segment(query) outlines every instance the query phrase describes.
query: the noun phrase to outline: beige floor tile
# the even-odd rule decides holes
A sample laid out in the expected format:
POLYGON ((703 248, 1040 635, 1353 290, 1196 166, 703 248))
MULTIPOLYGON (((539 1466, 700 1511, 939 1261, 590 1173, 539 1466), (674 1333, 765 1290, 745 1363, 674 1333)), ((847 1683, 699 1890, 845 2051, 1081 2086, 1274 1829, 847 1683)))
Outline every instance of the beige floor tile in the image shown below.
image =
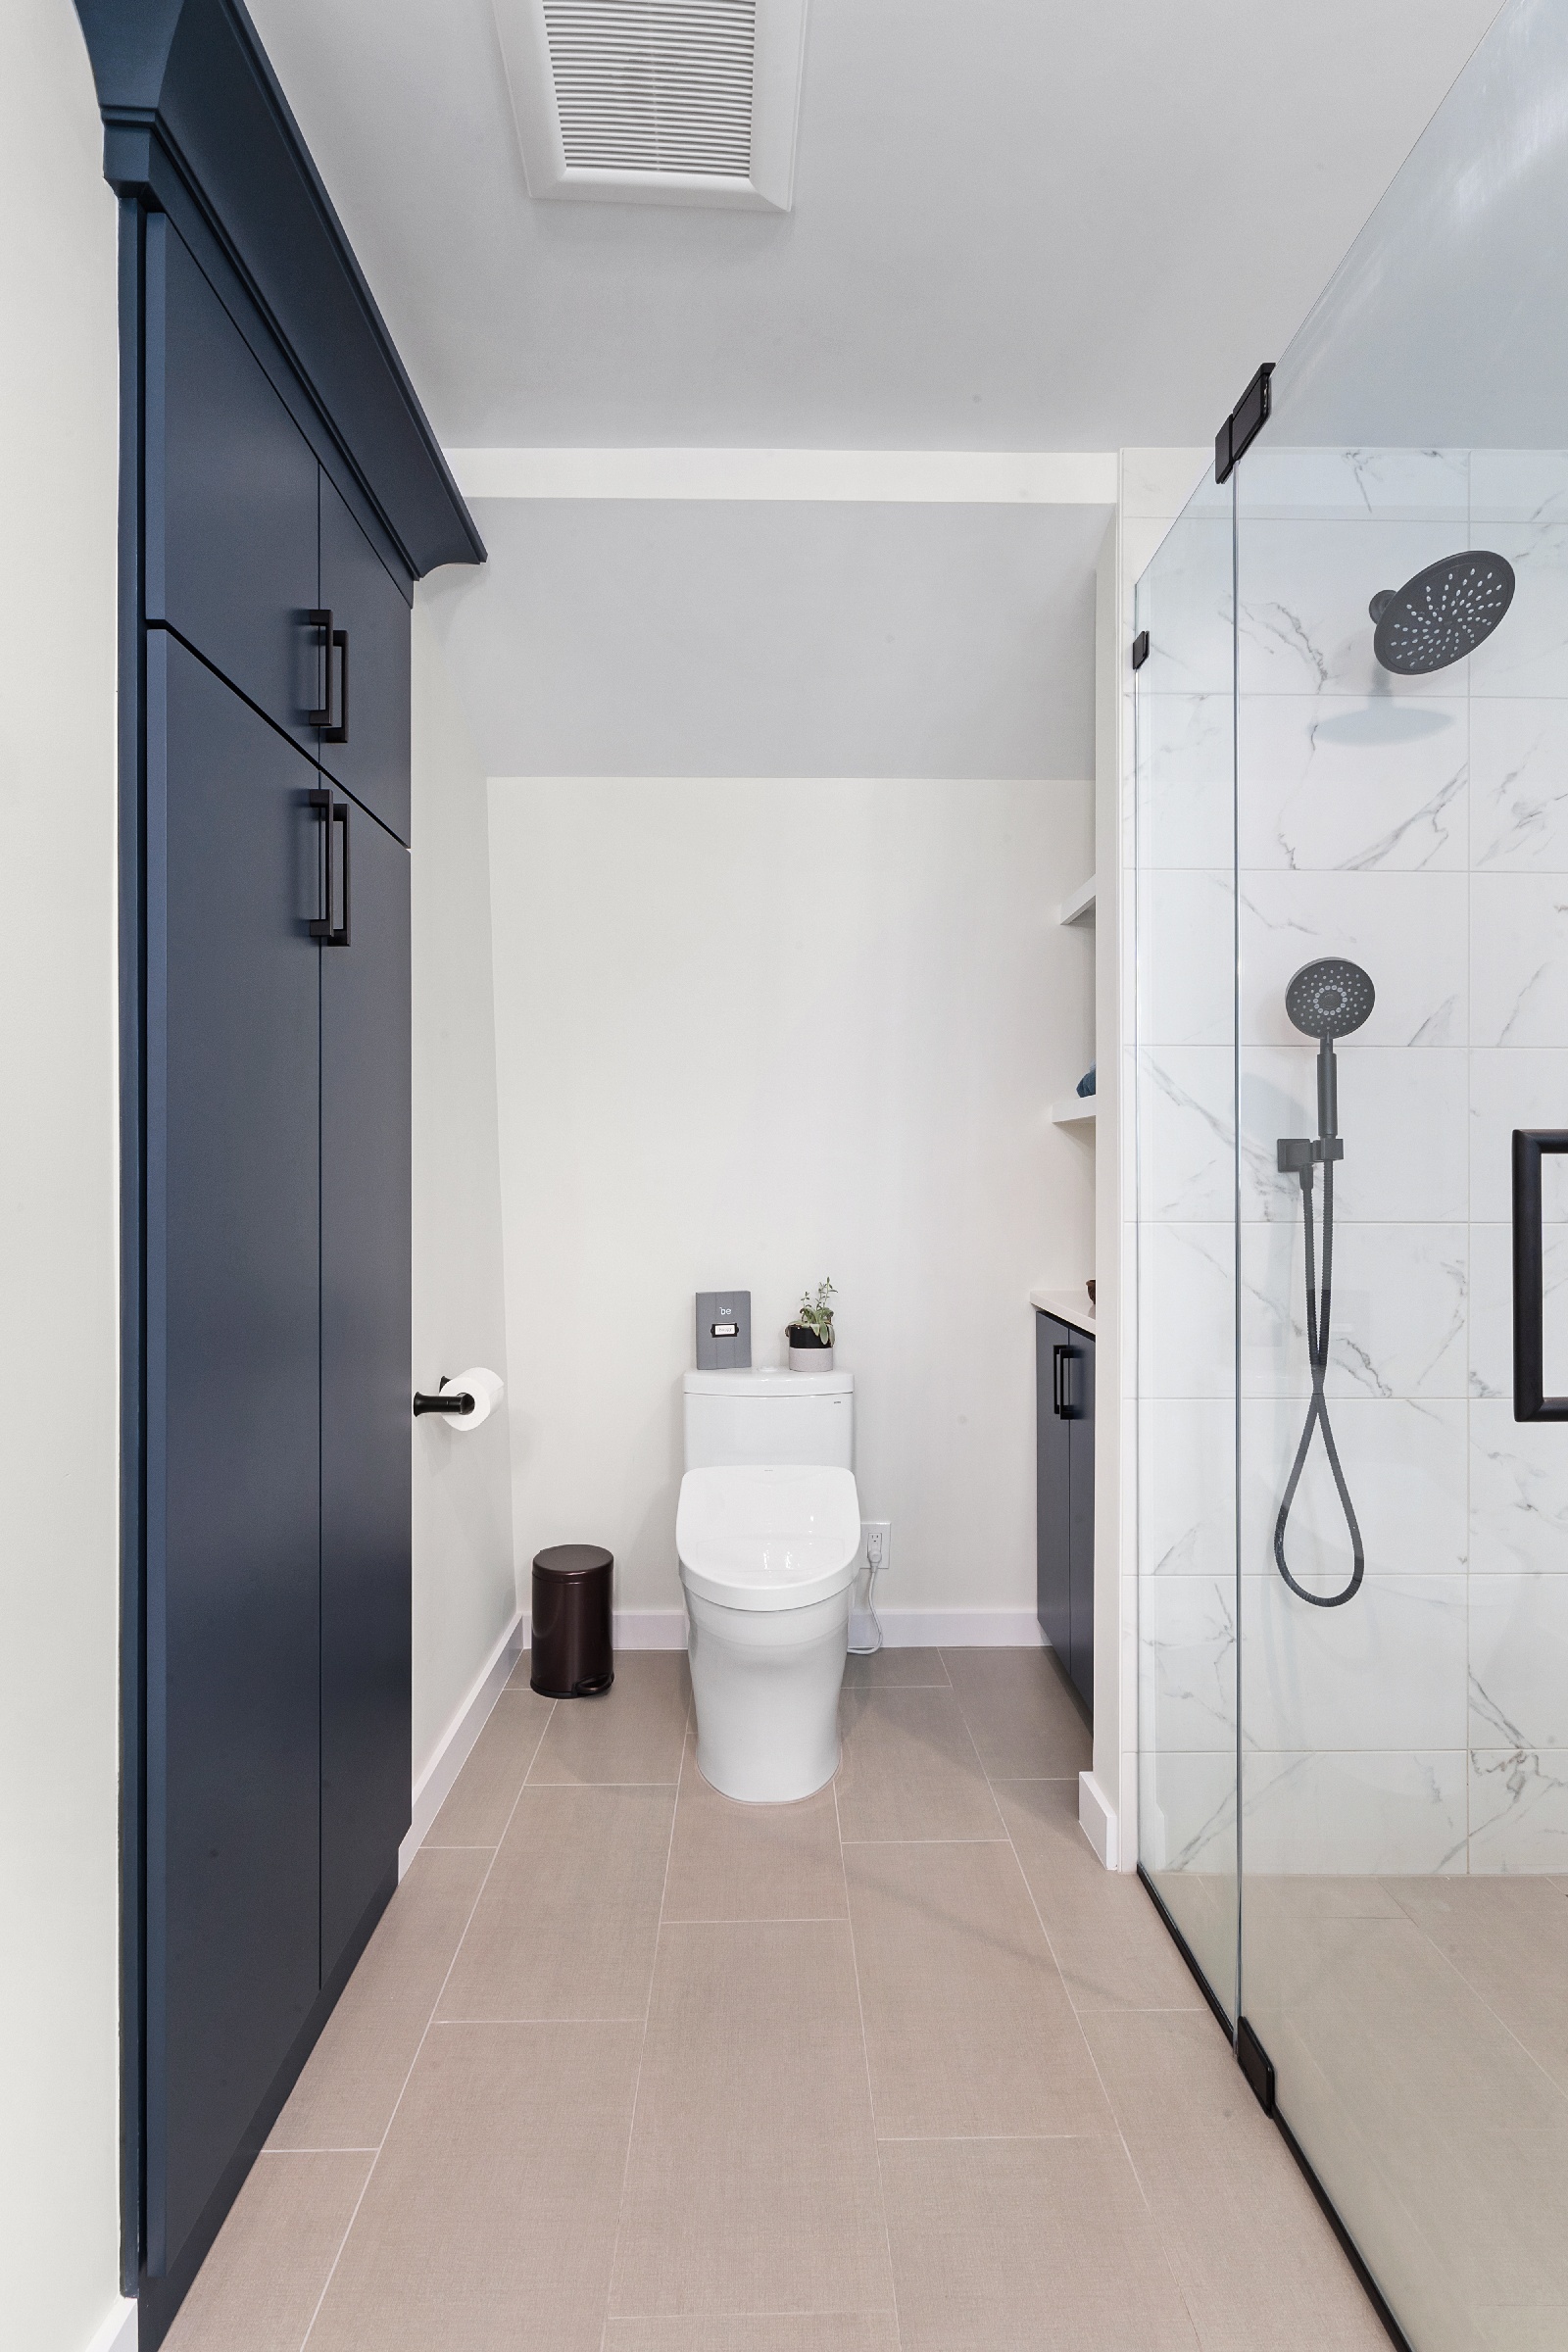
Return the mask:
POLYGON ((1568 1900, 1548 1879, 1524 1876, 1399 1878, 1383 1882, 1387 1891, 1431 1939, 1563 2091, 1568 2091, 1568 1900))
POLYGON ((986 1771, 997 1778, 1072 1778, 1092 1764, 1092 1742, 1089 1729, 1052 1655, 1043 1648, 957 1648, 944 1649, 944 1659, 986 1771))
POLYGON ((899 2342, 896 2316, 890 2313, 777 2315, 731 2315, 706 2319, 697 2317, 611 2319, 606 2331, 604 2352, 898 2352, 899 2342))
POLYGON ((1104 1870, 1079 1827, 1077 1781, 995 1781, 992 1787, 1047 1931, 1063 1981, 1077 2008, 1202 2008, 1202 1994, 1144 1886, 1133 1874, 1104 1870))
POLYGON ((893 2308, 849 1928, 837 1923, 669 1925, 662 1930, 621 2217, 612 2299, 614 2316, 832 2313, 893 2308))
POLYGON ((844 1681, 845 1688, 873 1687, 948 1687, 950 1681, 940 1649, 925 1647, 886 1647, 870 1656, 848 1656, 844 1681))
POLYGON ((1198 2352, 1199 2342, 1120 2140, 1109 2134, 1083 2139, 986 2139, 883 2143, 881 2154, 903 2352, 1198 2352))
POLYGON ((674 1788, 653 1785, 530 1787, 522 1792, 441 1997, 442 2018, 496 2022, 642 2018, 647 2010, 675 1800, 674 1788))
POLYGON ((312 2352, 600 2352, 615 2223, 636 2080, 640 2028, 605 2024, 588 2035, 568 2026, 440 2026, 428 2034, 311 2335, 312 2352))
POLYGON ((376 2147, 383 2136, 492 1858, 489 1849, 421 1847, 395 1893, 336 2008, 329 2019, 268 2142, 270 2148, 348 2149, 376 2147))
POLYGON ((876 2129, 882 2138, 1113 2132, 1113 2119, 1010 1846, 1003 1843, 852 1844, 845 1854, 876 2129))
POLYGON ((618 1652, 612 1689, 597 1697, 559 1702, 529 1774, 530 1784, 673 1783, 678 1779, 690 1704, 689 1671, 684 1651, 618 1652))
POLYGON ((926 1838, 999 1838, 1005 1835, 955 1693, 949 1690, 889 1688, 846 1690, 841 1703, 843 1757, 837 1782, 841 1834, 846 1840, 926 1838))
POLYGON ((1386 2352, 1387 2335, 1283 2140, 1257 2105, 1217 2024, 1206 2010, 1195 2013, 1105 2013, 1086 2018, 1086 2030, 1166 2250, 1206 2352, 1386 2352))
POLYGON ((273 2155, 264 2152, 255 2164, 165 2341, 172 2352, 299 2352, 373 2161, 368 2154, 273 2155))
POLYGON ((502 1692, 453 1788, 425 1839, 425 1845, 497 1845, 556 1703, 518 1686, 515 1678, 502 1692))
POLYGON ((696 1767, 694 1740, 688 1735, 663 1906, 665 1921, 841 1918, 847 1914, 836 1807, 831 1787, 796 1804, 743 1804, 714 1792, 696 1767))

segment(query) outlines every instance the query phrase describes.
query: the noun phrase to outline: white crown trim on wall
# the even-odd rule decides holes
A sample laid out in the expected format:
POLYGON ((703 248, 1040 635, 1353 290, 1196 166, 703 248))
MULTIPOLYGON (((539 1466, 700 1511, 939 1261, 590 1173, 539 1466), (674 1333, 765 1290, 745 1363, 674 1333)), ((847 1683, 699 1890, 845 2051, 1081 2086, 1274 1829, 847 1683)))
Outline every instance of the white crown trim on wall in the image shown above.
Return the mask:
POLYGON ((750 176, 661 170, 582 168, 567 165, 558 105, 544 0, 493 0, 495 19, 529 192, 533 199, 712 206, 788 212, 792 204, 798 109, 804 57, 807 0, 755 0, 750 176))

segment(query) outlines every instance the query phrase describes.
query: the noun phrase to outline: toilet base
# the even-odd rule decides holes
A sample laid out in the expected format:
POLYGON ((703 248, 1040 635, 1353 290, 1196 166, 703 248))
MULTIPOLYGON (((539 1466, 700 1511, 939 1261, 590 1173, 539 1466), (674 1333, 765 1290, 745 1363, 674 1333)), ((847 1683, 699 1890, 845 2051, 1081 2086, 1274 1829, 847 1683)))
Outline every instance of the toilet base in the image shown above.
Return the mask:
POLYGON ((689 1659, 698 1729, 697 1765, 704 1778, 719 1792, 744 1802, 793 1802, 813 1794, 831 1780, 839 1763, 838 1701, 847 1656, 851 1589, 799 1608, 757 1610, 729 1608, 685 1590, 689 1626, 689 1659))

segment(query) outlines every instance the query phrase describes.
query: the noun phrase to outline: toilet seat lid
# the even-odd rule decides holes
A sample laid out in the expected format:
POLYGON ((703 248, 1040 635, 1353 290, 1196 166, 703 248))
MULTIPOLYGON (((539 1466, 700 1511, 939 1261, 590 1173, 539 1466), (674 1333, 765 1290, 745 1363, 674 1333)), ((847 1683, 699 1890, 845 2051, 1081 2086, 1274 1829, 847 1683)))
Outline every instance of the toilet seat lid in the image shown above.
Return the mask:
POLYGON ((682 1477, 675 1537, 683 1581, 692 1592, 720 1605, 757 1610, 803 1607, 845 1591, 854 1581, 861 1553, 858 1498, 853 1473, 840 1467, 798 1465, 730 1465, 690 1470, 682 1477))

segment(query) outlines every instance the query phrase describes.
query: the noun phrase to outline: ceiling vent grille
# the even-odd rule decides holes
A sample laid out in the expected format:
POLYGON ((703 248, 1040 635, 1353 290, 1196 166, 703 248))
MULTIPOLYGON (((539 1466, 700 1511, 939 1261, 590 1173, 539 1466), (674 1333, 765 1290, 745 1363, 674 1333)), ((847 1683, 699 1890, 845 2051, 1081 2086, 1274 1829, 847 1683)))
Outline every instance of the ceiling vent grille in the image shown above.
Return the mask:
POLYGON ((530 194, 538 198, 710 204, 788 210, 792 199, 796 124, 804 46, 806 0, 495 0, 496 16, 530 194))
POLYGON ((756 0, 544 0, 544 14, 564 160, 567 168, 719 174, 744 179, 750 177, 756 0))

